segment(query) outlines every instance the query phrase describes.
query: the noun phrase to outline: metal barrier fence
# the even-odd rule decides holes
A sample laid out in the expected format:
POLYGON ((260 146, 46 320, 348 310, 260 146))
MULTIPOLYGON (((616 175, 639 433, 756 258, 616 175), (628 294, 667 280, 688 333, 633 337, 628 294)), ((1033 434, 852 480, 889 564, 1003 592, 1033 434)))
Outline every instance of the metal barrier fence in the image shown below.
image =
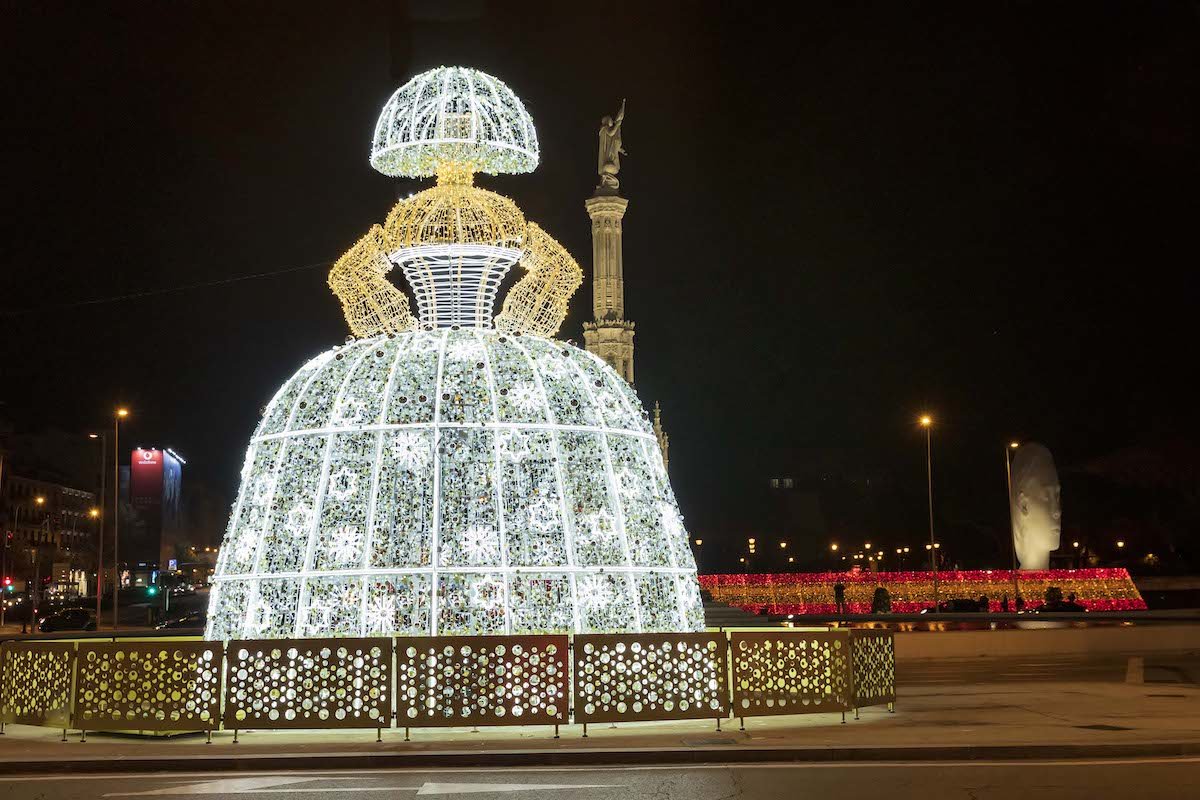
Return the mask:
POLYGON ((894 638, 891 632, 855 629, 851 631, 851 671, 853 679, 853 703, 857 713, 857 708, 883 704, 893 705, 896 699, 894 638))
POLYGON ((388 638, 342 639, 264 640, 231 640, 226 647, 227 685, 223 723, 226 729, 238 730, 247 728, 292 729, 314 728, 331 729, 390 727, 392 704, 392 640, 388 638))
POLYGON ((410 727, 478 725, 554 725, 556 729, 568 720, 568 637, 564 635, 533 635, 525 636, 458 636, 397 638, 397 726, 404 727, 407 741, 410 727))
POLYGON ((729 715, 727 683, 727 640, 724 633, 647 634, 595 634, 574 636, 574 673, 575 721, 583 724, 586 737, 588 722, 605 722, 708 718, 719 720, 729 715))
POLYGON ((213 731, 220 723, 223 646, 218 642, 126 642, 81 644, 77 651, 73 724, 85 739, 87 730, 194 731, 213 731))
POLYGON ((849 631, 782 632, 731 632, 731 652, 733 713, 742 719, 742 729, 745 717, 832 712, 844 714, 853 707, 852 639, 849 631))
POLYGON ((705 633, 415 637, 344 639, 193 641, 7 641, 0 648, 0 734, 6 722, 54 727, 79 730, 85 742, 87 731, 190 732, 235 731, 251 729, 316 729, 375 728, 404 728, 407 742, 410 728, 442 726, 548 725, 583 724, 625 721, 707 719, 744 718, 775 715, 841 712, 895 702, 895 659, 891 631, 780 629, 705 633))

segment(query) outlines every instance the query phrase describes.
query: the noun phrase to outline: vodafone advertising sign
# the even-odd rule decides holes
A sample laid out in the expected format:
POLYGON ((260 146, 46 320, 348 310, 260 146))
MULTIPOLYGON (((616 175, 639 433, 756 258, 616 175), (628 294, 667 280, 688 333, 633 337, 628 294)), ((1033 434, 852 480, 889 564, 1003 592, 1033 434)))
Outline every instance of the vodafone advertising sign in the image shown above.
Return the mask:
POLYGON ((134 450, 131 456, 130 497, 132 505, 136 508, 155 508, 161 506, 163 493, 163 451, 155 449, 139 449, 134 450))

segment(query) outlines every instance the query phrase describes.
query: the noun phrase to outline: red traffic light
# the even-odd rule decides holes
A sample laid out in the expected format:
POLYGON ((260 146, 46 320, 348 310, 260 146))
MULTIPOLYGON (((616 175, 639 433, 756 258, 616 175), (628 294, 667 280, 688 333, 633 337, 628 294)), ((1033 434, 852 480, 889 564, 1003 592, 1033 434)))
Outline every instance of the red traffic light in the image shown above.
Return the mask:
POLYGON ((4 586, 8 586, 12 584, 12 578, 7 576, 3 578, 3 584, 4 586))

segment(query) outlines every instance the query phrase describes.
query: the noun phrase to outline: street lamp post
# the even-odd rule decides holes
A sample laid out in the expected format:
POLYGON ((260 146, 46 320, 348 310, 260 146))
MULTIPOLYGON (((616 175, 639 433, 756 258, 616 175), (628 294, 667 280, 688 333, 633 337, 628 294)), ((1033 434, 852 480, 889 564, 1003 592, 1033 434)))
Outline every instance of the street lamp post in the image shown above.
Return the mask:
POLYGON ((92 515, 98 517, 96 596, 96 615, 97 627, 99 629, 102 613, 103 579, 103 559, 104 527, 107 517, 105 513, 107 474, 107 442, 106 433, 89 433, 89 438, 100 442, 100 460, 101 471, 99 496, 100 504, 97 514, 92 515))
POLYGON ((928 504, 929 520, 931 568, 933 573, 934 593, 934 612, 939 611, 939 579, 937 567, 936 541, 934 535, 932 488, 931 452, 931 431, 933 420, 930 415, 922 415, 919 419, 919 424, 925 429, 926 437, 928 504))
POLYGON ((1010 514, 1010 525, 1009 532, 1011 555, 1011 571, 1013 583, 1013 602, 1015 607, 1016 599, 1019 593, 1017 561, 1015 551, 1015 539, 1013 535, 1012 502, 1011 467, 1011 452, 1019 447, 1019 442, 1011 441, 1005 449, 1007 496, 1010 514))
MULTIPOLYGON (((26 634, 26 621, 30 633, 35 633, 37 597, 37 591, 40 579, 40 567, 37 538, 38 534, 30 532, 31 542, 30 553, 34 575, 32 583, 28 585, 29 608, 27 621, 23 616, 21 634, 26 634)), ((35 503, 39 509, 45 505, 45 496, 36 496, 35 503)), ((44 527, 48 520, 43 511, 43 518, 38 527, 44 527)))
POLYGON ((120 581, 119 558, 119 422, 128 416, 129 412, 124 408, 117 408, 114 419, 113 476, 113 545, 114 549, 113 624, 114 632, 119 626, 119 589, 120 581))

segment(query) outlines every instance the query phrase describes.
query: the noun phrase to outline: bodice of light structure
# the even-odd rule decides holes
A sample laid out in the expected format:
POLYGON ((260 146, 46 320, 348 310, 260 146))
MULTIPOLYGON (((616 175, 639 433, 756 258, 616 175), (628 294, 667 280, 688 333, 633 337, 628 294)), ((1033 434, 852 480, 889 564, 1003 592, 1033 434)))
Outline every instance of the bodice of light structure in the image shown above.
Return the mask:
POLYGON ((473 185, 474 172, 529 172, 537 163, 536 136, 521 102, 497 79, 462 68, 443 68, 417 77, 390 99, 377 127, 371 163, 387 174, 438 177, 437 185, 402 201, 334 266, 329 278, 357 338, 311 359, 275 394, 250 442, 240 489, 213 580, 207 638, 699 630, 704 626, 694 560, 648 417, 630 386, 599 358, 554 338, 582 273, 567 251, 506 198, 473 185), (525 271, 492 317, 500 281, 513 265, 525 271), (407 295, 387 278, 397 265, 416 297, 418 313, 414 318, 407 295))

